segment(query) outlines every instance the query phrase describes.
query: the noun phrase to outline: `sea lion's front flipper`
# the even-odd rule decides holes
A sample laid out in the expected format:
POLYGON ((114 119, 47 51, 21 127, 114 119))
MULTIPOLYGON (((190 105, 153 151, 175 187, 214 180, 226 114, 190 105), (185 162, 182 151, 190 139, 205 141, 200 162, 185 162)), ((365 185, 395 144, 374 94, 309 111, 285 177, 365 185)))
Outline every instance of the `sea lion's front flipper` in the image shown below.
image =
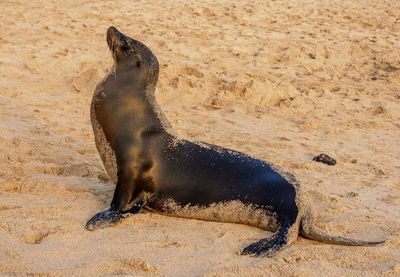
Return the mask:
POLYGON ((131 214, 139 212, 144 203, 144 199, 140 192, 136 191, 133 180, 130 180, 132 175, 130 171, 125 169, 118 169, 118 178, 112 202, 111 201, 110 209, 105 210, 97 214, 90 219, 86 224, 86 228, 89 230, 94 230, 108 227, 117 223, 131 214), (131 199, 136 199, 132 202, 131 199))
POLYGON ((93 230, 105 228, 109 226, 114 225, 131 214, 129 213, 122 213, 119 211, 114 211, 110 209, 108 209, 98 213, 89 220, 85 225, 86 229, 93 231, 93 230))
POLYGON ((142 196, 132 203, 130 208, 126 211, 111 210, 111 208, 98 213, 89 220, 85 225, 86 229, 93 231, 93 230, 105 228, 115 224, 127 217, 133 214, 138 213, 146 202, 142 196))

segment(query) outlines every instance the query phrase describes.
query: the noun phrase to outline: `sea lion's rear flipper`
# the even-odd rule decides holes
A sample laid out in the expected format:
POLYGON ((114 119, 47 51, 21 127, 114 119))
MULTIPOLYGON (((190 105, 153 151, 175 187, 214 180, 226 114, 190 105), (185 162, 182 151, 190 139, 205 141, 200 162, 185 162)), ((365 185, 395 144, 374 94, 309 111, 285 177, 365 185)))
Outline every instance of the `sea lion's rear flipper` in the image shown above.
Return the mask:
POLYGON ((360 246, 370 246, 383 243, 385 242, 385 240, 377 241, 366 241, 353 239, 330 235, 326 233, 320 229, 314 226, 310 226, 306 232, 302 227, 300 230, 301 235, 302 235, 307 238, 326 243, 343 245, 360 246))
POLYGON ((281 222, 281 226, 278 231, 271 236, 272 237, 262 239, 244 248, 240 253, 240 255, 249 255, 254 257, 263 256, 271 257, 275 255, 279 251, 289 244, 296 240, 298 234, 297 230, 293 230, 297 225, 292 222, 284 220, 286 221, 281 222))
POLYGON ((273 257, 282 247, 286 245, 286 241, 282 232, 272 235, 271 237, 262 239, 244 248, 240 253, 240 255, 248 255, 256 257, 261 256, 273 257))
POLYGON ((114 211, 110 209, 108 209, 98 213, 89 220, 85 225, 86 229, 93 231, 93 230, 105 228, 109 226, 114 225, 131 214, 127 213, 122 213, 118 211, 114 211))
POLYGON ((385 242, 385 240, 375 241, 366 241, 346 238, 339 236, 335 236, 328 234, 315 226, 313 223, 313 215, 310 209, 301 220, 300 229, 300 234, 307 238, 326 243, 343 245, 360 246, 370 246, 383 243, 385 242))

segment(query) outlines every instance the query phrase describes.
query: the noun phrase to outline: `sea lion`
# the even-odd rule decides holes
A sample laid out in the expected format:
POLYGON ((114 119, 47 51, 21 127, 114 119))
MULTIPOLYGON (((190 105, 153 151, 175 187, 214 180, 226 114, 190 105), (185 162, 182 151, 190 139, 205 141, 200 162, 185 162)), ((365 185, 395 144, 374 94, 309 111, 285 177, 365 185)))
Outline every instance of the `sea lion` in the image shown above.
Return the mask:
POLYGON ((312 213, 303 198, 299 184, 294 177, 277 166, 240 152, 201 142, 191 142, 177 137, 155 100, 155 89, 158 78, 159 66, 156 56, 144 44, 121 33, 114 27, 110 27, 107 32, 107 42, 114 60, 114 70, 96 87, 91 104, 91 120, 98 152, 111 179, 117 185, 109 209, 98 213, 87 222, 86 229, 93 230, 109 226, 118 222, 128 215, 137 213, 142 207, 168 215, 226 222, 238 222, 263 228, 275 232, 271 237, 263 239, 244 248, 239 254, 257 256, 261 255, 272 256, 296 239, 299 233, 309 238, 324 242, 351 245, 368 245, 381 243, 383 241, 362 241, 329 235, 318 229, 312 223, 312 213))

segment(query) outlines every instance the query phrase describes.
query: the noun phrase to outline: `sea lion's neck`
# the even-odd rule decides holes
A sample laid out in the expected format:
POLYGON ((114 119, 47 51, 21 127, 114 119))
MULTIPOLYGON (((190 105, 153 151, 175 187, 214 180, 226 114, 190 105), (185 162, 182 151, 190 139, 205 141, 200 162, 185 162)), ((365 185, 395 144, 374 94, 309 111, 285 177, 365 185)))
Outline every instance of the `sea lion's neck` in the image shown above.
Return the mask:
POLYGON ((156 117, 160 124, 160 127, 167 133, 171 135, 176 137, 176 133, 173 129, 172 126, 162 110, 156 99, 155 94, 156 83, 157 81, 148 84, 146 88, 146 94, 145 92, 146 99, 146 103, 150 106, 152 111, 153 111, 153 116, 156 117))
POLYGON ((116 93, 115 97, 122 99, 124 99, 119 101, 128 101, 129 99, 137 103, 137 105, 131 107, 132 111, 136 113, 135 115, 136 119, 142 121, 140 125, 143 127, 151 127, 160 129, 176 137, 176 134, 167 118, 163 112, 156 99, 155 94, 157 80, 150 80, 141 76, 122 74, 118 75, 118 72, 113 72, 107 78, 111 85, 109 89, 115 91, 116 93), (143 112, 138 113, 139 110, 143 112))

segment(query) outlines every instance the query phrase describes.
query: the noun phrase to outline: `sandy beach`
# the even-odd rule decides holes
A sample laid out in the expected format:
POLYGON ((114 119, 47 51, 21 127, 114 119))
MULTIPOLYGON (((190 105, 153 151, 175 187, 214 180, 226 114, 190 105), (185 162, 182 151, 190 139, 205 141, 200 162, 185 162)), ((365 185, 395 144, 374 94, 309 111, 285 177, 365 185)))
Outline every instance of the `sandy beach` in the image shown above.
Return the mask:
POLYGON ((231 1, 143 1, 60 1, 48 0, 34 1, 2 0, 0 8, 0 276, 310 276, 400 276, 400 1, 343 0, 231 1), (96 150, 89 114, 90 102, 95 86, 109 71, 113 63, 105 38, 106 29, 114 25, 124 33, 146 44, 157 57, 160 64, 160 74, 156 92, 157 100, 178 134, 187 140, 202 141, 241 151, 281 166, 296 176, 314 207, 319 227, 332 234, 367 240, 388 240, 374 247, 354 247, 324 244, 301 237, 295 243, 272 258, 252 258, 235 254, 242 248, 272 233, 244 225, 168 217, 145 210, 110 228, 89 232, 83 226, 91 216, 109 206, 115 186, 108 177, 96 150), (312 161, 313 157, 324 152, 338 161, 334 167, 312 161))

